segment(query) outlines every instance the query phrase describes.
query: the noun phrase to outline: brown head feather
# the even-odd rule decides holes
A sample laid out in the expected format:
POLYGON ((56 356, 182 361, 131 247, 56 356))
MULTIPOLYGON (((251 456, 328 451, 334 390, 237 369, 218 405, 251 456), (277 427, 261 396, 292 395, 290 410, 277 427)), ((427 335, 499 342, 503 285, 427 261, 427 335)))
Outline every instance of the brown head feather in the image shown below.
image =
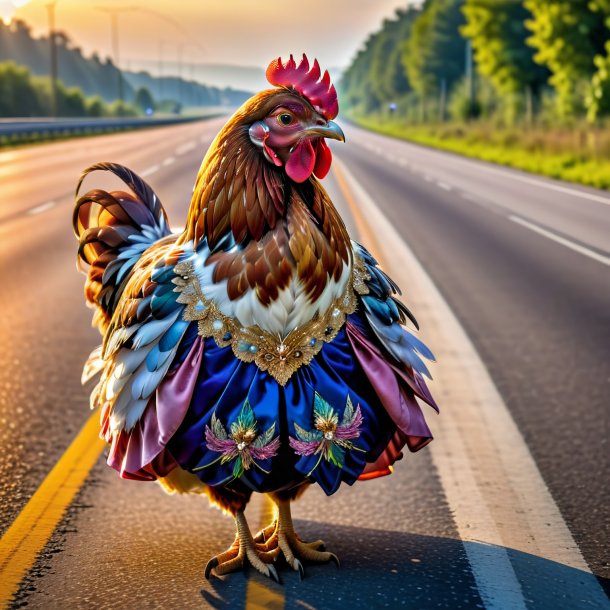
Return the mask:
POLYGON ((325 191, 315 177, 300 186, 289 180, 282 167, 274 167, 251 141, 248 134, 249 126, 266 116, 274 108, 276 95, 285 95, 285 90, 277 89, 262 92, 244 104, 226 124, 212 144, 199 171, 185 231, 178 241, 183 243, 192 239, 195 245, 205 237, 211 251, 227 233, 231 232, 236 243, 242 246, 239 251, 217 251, 209 257, 206 264, 217 263, 213 275, 213 282, 227 281, 228 296, 232 300, 239 299, 247 290, 255 290, 261 303, 268 304, 278 297, 278 292, 288 286, 295 273, 304 284, 311 302, 320 296, 330 278, 338 280, 351 255, 350 241, 345 226, 325 191))

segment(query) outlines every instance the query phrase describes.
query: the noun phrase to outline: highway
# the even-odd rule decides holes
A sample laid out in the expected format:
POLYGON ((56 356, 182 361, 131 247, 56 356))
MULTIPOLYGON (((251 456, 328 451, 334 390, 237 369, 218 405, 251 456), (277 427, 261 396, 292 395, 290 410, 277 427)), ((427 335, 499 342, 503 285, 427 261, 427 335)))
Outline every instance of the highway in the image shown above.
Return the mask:
MULTIPOLYGON (((404 458, 391 476, 342 489, 330 498, 312 489, 294 507, 297 528, 303 539, 322 537, 341 558, 343 566, 308 566, 305 580, 283 568, 281 586, 250 572, 204 581, 205 561, 232 541, 233 523, 198 497, 169 497, 154 484, 122 481, 100 459, 84 473, 64 516, 17 586, 11 607, 50 608, 379 608, 610 608, 602 589, 609 590, 610 477, 608 444, 610 391, 610 194, 541 178, 382 137, 345 124, 347 142, 333 147, 336 163, 324 183, 354 237, 370 247, 403 288, 404 298, 422 324, 422 337, 438 356, 433 372, 441 416, 427 413, 437 437, 430 447, 404 458)), ((224 118, 197 123, 0 151, 0 443, 0 533, 6 533, 90 417, 87 388, 79 386, 82 364, 97 340, 82 298, 83 277, 75 271, 76 243, 71 231, 72 191, 80 171, 93 161, 112 160, 129 166, 150 182, 168 211, 172 227, 182 228, 200 160, 224 118)), ((259 498, 248 509, 254 528, 268 518, 269 507, 259 498)), ((85 186, 111 186, 111 180, 100 176, 88 178, 85 186)))

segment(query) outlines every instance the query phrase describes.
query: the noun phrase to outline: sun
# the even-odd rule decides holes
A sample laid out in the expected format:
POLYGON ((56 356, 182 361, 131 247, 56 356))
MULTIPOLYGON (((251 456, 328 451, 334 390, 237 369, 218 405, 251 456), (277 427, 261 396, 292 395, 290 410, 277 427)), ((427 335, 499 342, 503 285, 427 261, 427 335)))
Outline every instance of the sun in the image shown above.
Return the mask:
POLYGON ((8 26, 12 21, 15 10, 29 3, 31 0, 0 0, 0 19, 4 24, 8 26))

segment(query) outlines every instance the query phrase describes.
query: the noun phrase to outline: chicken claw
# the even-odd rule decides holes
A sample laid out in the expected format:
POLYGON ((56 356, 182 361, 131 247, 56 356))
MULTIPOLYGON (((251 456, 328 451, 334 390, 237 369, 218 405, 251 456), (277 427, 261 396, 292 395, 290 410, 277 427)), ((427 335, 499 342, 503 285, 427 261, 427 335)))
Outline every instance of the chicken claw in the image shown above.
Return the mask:
POLYGON ((276 569, 271 563, 275 560, 280 552, 280 548, 268 550, 255 543, 249 528, 243 511, 239 511, 234 515, 237 528, 237 534, 235 540, 229 549, 210 559, 205 567, 204 575, 209 580, 213 570, 218 576, 241 570, 248 563, 254 567, 260 573, 279 582, 279 577, 276 569))
POLYGON ((258 533, 254 539, 260 549, 265 552, 277 552, 281 551, 289 566, 299 573, 300 579, 304 578, 304 569, 300 560, 321 563, 332 561, 340 568, 339 558, 333 553, 324 551, 325 545, 324 541, 305 542, 301 540, 294 530, 291 514, 289 500, 280 500, 274 496, 274 500, 278 508, 277 519, 258 533))

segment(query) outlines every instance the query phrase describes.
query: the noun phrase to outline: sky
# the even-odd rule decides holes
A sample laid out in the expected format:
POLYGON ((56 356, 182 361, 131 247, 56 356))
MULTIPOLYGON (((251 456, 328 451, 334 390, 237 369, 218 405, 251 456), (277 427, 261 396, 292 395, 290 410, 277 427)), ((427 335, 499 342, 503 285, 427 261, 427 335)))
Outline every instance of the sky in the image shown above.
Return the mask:
MULTIPOLYGON (((157 70, 161 51, 165 62, 177 61, 181 43, 184 64, 197 63, 221 63, 265 67, 274 56, 306 52, 310 58, 317 57, 322 67, 345 68, 370 32, 378 28, 383 18, 392 16, 396 8, 404 7, 415 0, 313 0, 298 2, 271 0, 169 0, 57 0, 55 10, 56 28, 67 32, 75 46, 81 47, 86 55, 97 50, 103 57, 112 53, 110 15, 99 7, 119 9, 118 19, 120 64, 122 68, 157 70)), ((32 26, 35 34, 47 33, 47 6, 51 0, 0 0, 0 17, 5 16, 10 7, 14 17, 22 18, 32 26), (24 4, 15 9, 13 4, 24 4)))

